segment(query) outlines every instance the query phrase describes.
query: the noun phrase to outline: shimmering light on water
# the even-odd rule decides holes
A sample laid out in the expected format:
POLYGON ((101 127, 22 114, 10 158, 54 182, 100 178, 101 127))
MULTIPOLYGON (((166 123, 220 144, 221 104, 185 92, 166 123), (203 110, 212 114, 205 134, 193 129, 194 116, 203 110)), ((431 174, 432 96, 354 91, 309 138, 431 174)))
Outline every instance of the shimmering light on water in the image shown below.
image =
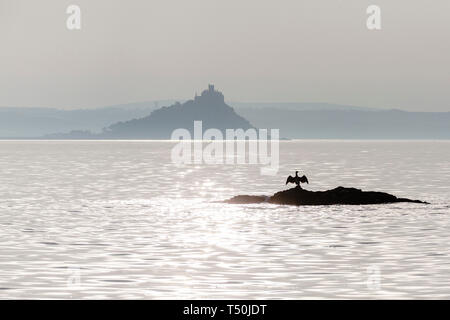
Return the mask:
POLYGON ((450 254, 448 246, 450 242, 450 141, 287 141, 280 144, 281 166, 278 176, 261 176, 256 165, 223 166, 199 165, 177 167, 170 163, 170 142, 140 141, 0 141, 0 298, 367 298, 450 298, 450 254), (311 184, 306 187, 315 191, 342 185, 389 192, 399 196, 430 201, 432 205, 402 204, 371 206, 290 207, 265 204, 251 205, 227 205, 217 202, 238 194, 271 194, 284 188, 285 177, 297 169, 307 175, 311 184))

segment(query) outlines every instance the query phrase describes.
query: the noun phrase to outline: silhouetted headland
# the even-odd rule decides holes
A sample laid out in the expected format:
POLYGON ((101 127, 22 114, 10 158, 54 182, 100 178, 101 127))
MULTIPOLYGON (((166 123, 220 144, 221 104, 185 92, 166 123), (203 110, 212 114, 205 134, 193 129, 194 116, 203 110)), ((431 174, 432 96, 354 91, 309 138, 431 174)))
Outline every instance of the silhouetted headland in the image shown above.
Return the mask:
POLYGON ((358 205, 383 204, 405 202, 427 204, 429 203, 418 200, 412 200, 405 198, 398 198, 395 196, 384 192, 364 191, 354 188, 346 188, 341 186, 334 189, 323 191, 310 191, 297 187, 275 193, 273 196, 261 196, 239 195, 225 201, 226 203, 235 204, 250 204, 267 202, 268 203, 284 205, 295 205, 299 206, 306 205, 358 205))
POLYGON ((145 117, 126 121, 117 122, 103 129, 102 133, 96 134, 76 130, 68 133, 61 133, 46 135, 45 138, 50 139, 171 139, 172 132, 179 128, 183 128, 189 131, 192 137, 194 134, 194 121, 202 121, 203 130, 214 128, 220 131, 225 135, 226 129, 241 129, 245 130, 254 128, 250 122, 235 112, 234 109, 225 103, 224 96, 221 92, 215 89, 214 85, 209 85, 208 89, 204 90, 200 96, 196 94, 194 100, 189 100, 183 103, 176 103, 167 107, 162 107, 151 112, 151 114, 145 117))

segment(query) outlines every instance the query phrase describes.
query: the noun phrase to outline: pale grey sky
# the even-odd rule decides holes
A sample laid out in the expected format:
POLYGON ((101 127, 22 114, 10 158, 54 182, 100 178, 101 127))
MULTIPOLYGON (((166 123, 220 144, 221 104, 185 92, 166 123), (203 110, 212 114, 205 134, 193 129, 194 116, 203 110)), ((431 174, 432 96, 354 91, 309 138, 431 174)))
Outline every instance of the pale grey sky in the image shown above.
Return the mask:
POLYGON ((450 0, 444 0, 340 0, 68 0, 0 0, 0 106, 96 107, 113 104, 171 98, 188 99, 212 82, 223 92, 228 101, 295 102, 326 102, 385 108, 397 108, 416 111, 450 111, 450 0), (82 31, 69 31, 66 27, 66 8, 71 4, 80 5, 82 12, 82 31), (366 9, 371 3, 381 6, 382 31, 369 31, 366 27, 366 9))

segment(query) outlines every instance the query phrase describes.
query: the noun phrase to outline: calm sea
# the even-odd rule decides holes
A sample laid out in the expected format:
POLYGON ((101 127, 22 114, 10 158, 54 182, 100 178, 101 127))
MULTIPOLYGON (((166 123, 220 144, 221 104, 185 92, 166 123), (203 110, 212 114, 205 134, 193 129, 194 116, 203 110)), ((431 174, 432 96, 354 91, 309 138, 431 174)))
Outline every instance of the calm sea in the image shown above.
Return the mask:
POLYGON ((288 298, 450 298, 450 141, 286 141, 280 143, 280 169, 277 176, 261 176, 258 165, 197 165, 175 166, 170 161, 171 142, 139 141, 0 141, 0 298, 135 298, 140 299, 173 298, 238 298, 288 298), (309 190, 322 190, 342 186, 393 193, 398 196, 429 201, 430 205, 410 204, 298 207, 263 204, 253 205, 230 205, 217 202, 239 194, 271 194, 285 188, 285 177, 297 170, 309 178, 309 190))

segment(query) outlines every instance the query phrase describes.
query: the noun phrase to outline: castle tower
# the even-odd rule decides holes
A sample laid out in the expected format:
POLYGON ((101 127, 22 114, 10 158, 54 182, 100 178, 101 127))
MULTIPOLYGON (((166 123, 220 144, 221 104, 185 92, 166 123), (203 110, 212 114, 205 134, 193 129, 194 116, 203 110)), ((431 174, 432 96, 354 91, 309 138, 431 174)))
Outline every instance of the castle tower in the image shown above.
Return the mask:
POLYGON ((215 87, 213 84, 209 84, 207 89, 202 92, 200 96, 195 95, 194 101, 198 102, 209 103, 215 103, 218 101, 223 103, 224 102, 224 98, 223 94, 219 91, 215 91, 215 87))

